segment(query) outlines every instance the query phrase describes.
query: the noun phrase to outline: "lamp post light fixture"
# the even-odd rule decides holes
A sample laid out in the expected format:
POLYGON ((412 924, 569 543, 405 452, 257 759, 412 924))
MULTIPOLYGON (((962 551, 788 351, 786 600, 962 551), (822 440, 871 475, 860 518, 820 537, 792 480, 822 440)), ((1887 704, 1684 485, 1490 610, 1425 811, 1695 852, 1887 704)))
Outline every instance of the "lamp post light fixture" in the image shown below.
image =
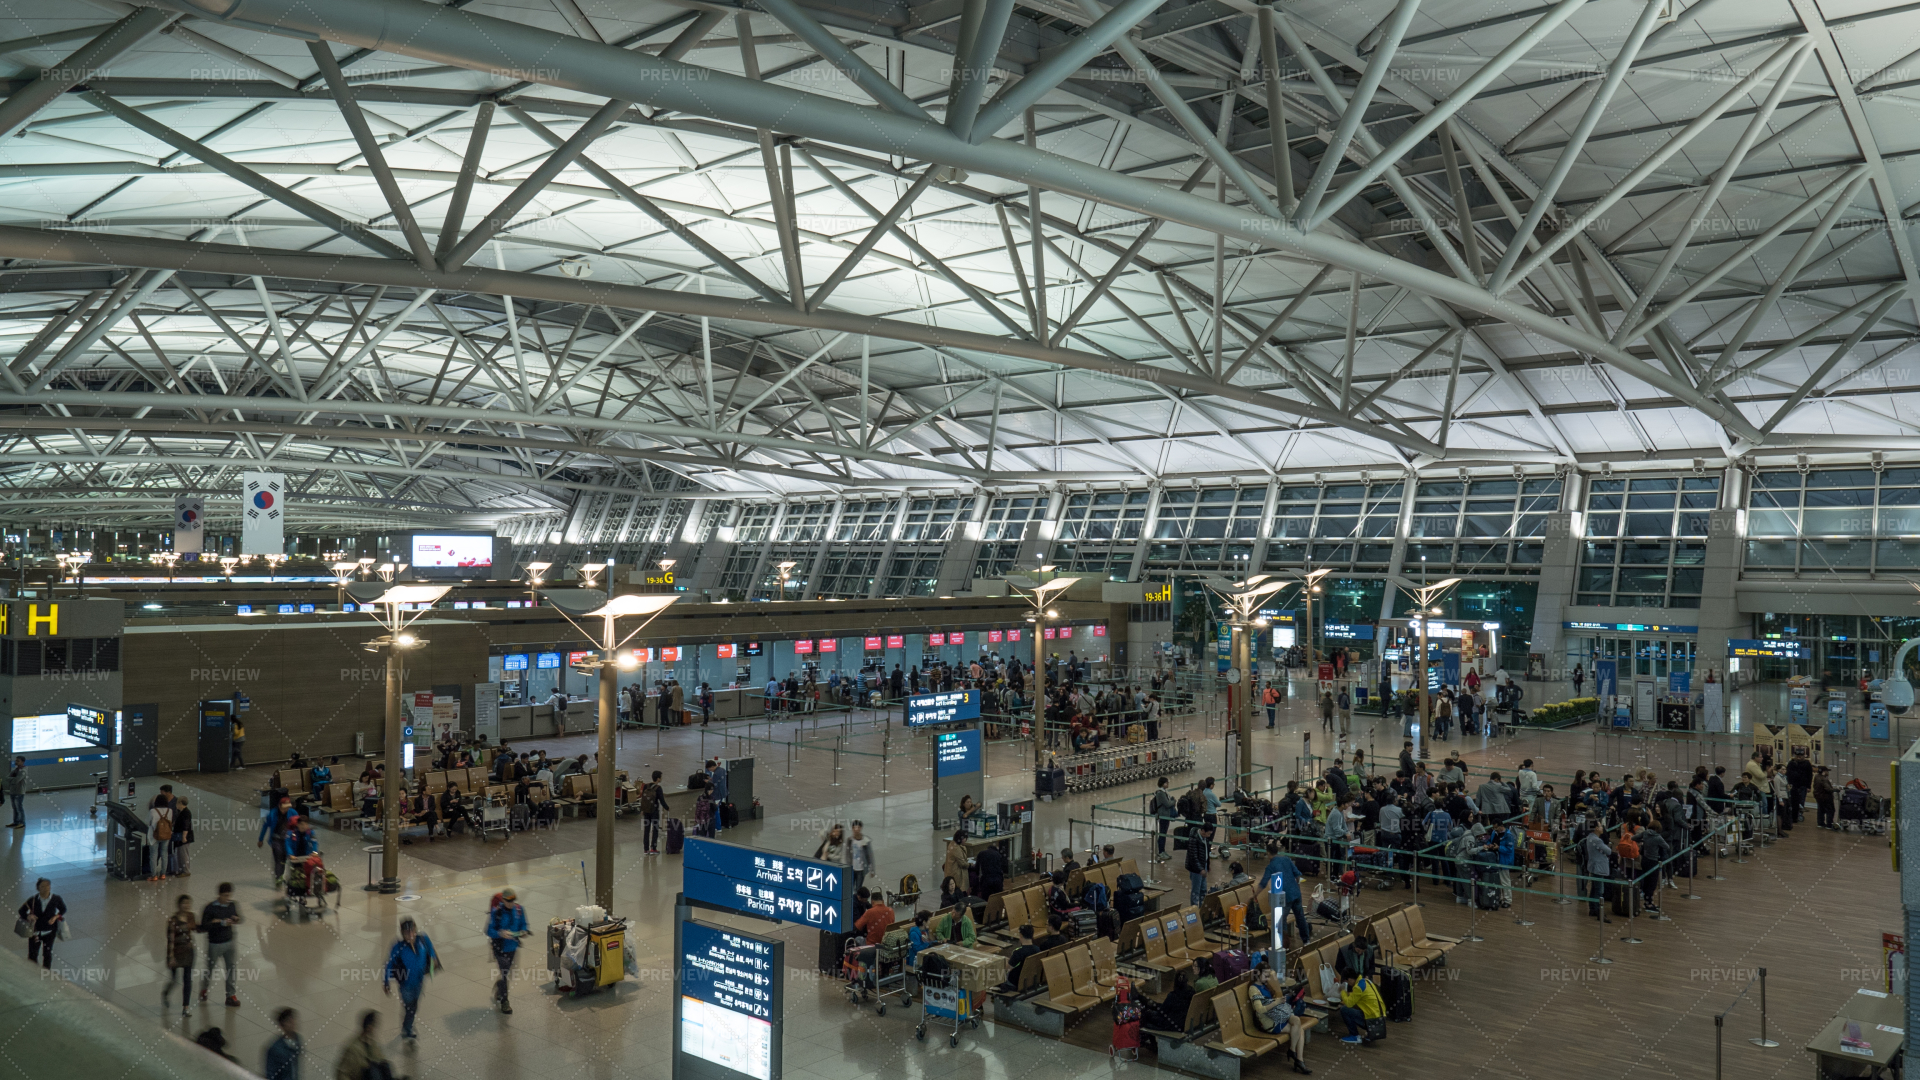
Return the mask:
MULTIPOLYGON (((1034 763, 1037 770, 1045 761, 1044 727, 1046 696, 1046 671, 1044 657, 1044 630, 1049 620, 1059 619, 1059 612, 1048 606, 1081 578, 1053 576, 1043 582, 1024 575, 1013 575, 1006 578, 1010 590, 1028 603, 1031 612, 1027 617, 1032 626, 1033 648, 1033 709, 1032 732, 1034 744, 1034 763)), ((1050 565, 1039 568, 1041 573, 1050 575, 1055 568, 1050 565)))
POLYGON ((551 567, 552 563, 541 561, 535 561, 525 564, 529 593, 529 606, 537 606, 537 592, 545 580, 546 571, 551 567))
POLYGON ((797 561, 789 560, 775 564, 780 576, 781 586, 778 599, 783 600, 787 599, 787 590, 790 586, 790 578, 792 570, 797 566, 797 561))
POLYGON ((178 552, 157 552, 152 556, 153 560, 162 564, 167 572, 167 578, 169 582, 173 581, 174 568, 180 557, 178 552))
POLYGON ((373 569, 375 574, 384 582, 391 583, 408 568, 409 564, 405 563, 387 562, 376 565, 373 569))
POLYGON ((1284 579, 1263 573, 1236 583, 1218 574, 1203 575, 1200 583, 1221 600, 1231 629, 1231 660, 1227 678, 1240 760, 1236 769, 1229 770, 1237 789, 1246 790, 1252 776, 1254 764, 1251 744, 1253 729, 1251 653, 1250 640, 1257 627, 1266 623, 1258 616, 1261 605, 1288 584, 1284 579))
POLYGON ((368 573, 376 560, 370 557, 361 557, 354 560, 358 568, 358 580, 365 580, 368 573))
POLYGON ((329 566, 336 579, 336 603, 339 610, 345 611, 345 589, 348 583, 352 581, 359 566, 356 562, 348 561, 336 561, 329 566))
POLYGON ((218 559, 223 574, 230 583, 235 569, 240 564, 240 559, 235 556, 223 556, 218 559))
POLYGON ((1329 567, 1310 571, 1284 571, 1285 576, 1302 584, 1302 596, 1305 606, 1305 656, 1310 678, 1316 678, 1317 653, 1313 614, 1313 596, 1321 591, 1320 580, 1332 571, 1329 567))
POLYGON ((596 609, 579 613, 582 619, 601 621, 597 633, 580 623, 566 608, 564 601, 579 594, 580 590, 558 590, 548 594, 556 609, 598 648, 600 657, 573 666, 598 673, 598 765, 595 784, 602 811, 596 813, 595 876, 595 902, 610 913, 613 909, 614 857, 614 817, 611 808, 616 785, 615 743, 617 671, 636 667, 630 650, 624 658, 619 655, 622 647, 679 598, 677 594, 626 594, 609 598, 596 609), (616 619, 644 617, 624 638, 616 638, 616 619))
POLYGON ((385 770, 381 780, 382 872, 379 882, 368 890, 383 893, 399 892, 399 854, 400 804, 407 786, 403 761, 403 707, 401 702, 405 652, 428 643, 406 628, 427 613, 453 586, 449 585, 393 585, 363 608, 386 632, 362 646, 368 652, 386 651, 386 685, 384 747, 385 770))
POLYGON ((267 563, 269 581, 273 580, 276 569, 289 558, 284 554, 268 554, 260 557, 267 563))
POLYGON ((1437 583, 1417 587, 1399 586, 1415 599, 1418 636, 1418 666, 1417 671, 1418 715, 1421 726, 1421 742, 1424 746, 1427 726, 1431 719, 1429 686, 1428 625, 1430 617, 1441 615, 1441 610, 1437 604, 1438 598, 1463 579, 1452 577, 1437 583))
POLYGON ((582 579, 585 588, 592 589, 597 587, 597 577, 605 570, 610 570, 613 564, 610 559, 602 563, 583 563, 576 568, 582 579))

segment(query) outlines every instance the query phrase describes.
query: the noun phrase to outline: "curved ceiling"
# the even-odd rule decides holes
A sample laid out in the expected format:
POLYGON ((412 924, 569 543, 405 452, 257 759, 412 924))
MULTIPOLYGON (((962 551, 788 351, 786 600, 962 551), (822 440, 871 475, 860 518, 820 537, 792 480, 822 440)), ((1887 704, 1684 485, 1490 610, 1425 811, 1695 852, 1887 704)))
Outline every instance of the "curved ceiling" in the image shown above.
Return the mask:
POLYGON ((561 510, 583 491, 681 491, 720 497, 1542 464, 1720 461, 1916 449, 1916 264, 1904 209, 1917 193, 1915 6, 1782 0, 1569 0, 1536 6, 1421 0, 1286 4, 1067 0, 755 0, 747 2, 300 0, 28 1, 1 18, 0 248, 0 502, 13 520, 101 513, 131 525, 167 520, 174 492, 231 492, 246 468, 288 472, 307 525, 479 521, 561 510))

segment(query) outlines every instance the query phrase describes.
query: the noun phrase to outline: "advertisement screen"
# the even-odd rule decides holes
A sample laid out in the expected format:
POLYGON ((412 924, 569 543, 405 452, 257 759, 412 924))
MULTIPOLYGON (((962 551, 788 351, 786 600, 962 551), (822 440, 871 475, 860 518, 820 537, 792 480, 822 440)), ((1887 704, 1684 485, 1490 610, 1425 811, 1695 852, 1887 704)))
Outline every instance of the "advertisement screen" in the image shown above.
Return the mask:
POLYGON ((682 658, 682 651, 681 647, 662 647, 660 651, 661 655, 661 661, 664 663, 670 663, 679 662, 682 658))
POLYGON ((716 645, 717 657, 723 659, 730 659, 736 657, 737 646, 730 643, 723 643, 716 645))
POLYGON ((425 569, 491 568, 492 564, 494 537, 490 535, 417 534, 412 537, 411 563, 415 568, 425 569))
POLYGON ((79 750, 98 750, 96 745, 69 732, 67 713, 62 712, 34 716, 14 717, 12 731, 12 754, 25 756, 79 750))

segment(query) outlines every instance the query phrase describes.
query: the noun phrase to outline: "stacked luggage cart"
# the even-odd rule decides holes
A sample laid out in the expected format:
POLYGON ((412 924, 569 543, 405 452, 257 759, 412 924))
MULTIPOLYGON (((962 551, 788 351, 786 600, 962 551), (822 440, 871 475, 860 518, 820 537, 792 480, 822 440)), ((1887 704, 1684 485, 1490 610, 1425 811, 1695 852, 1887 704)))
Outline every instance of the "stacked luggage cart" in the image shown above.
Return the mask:
POLYGON ((1118 744, 1107 748, 1060 758, 1055 763, 1065 774, 1066 789, 1070 792, 1088 791, 1153 777, 1188 771, 1194 766, 1194 745, 1183 739, 1164 739, 1155 742, 1118 744))

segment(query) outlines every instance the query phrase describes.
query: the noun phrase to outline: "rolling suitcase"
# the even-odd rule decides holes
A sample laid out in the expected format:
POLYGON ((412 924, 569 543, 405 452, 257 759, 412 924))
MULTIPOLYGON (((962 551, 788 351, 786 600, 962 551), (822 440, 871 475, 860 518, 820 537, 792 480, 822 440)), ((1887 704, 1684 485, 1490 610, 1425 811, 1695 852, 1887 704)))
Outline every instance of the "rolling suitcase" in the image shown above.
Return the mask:
POLYGON ((819 933, 819 948, 818 969, 822 972, 836 975, 840 973, 844 957, 844 948, 847 938, 843 933, 821 929, 819 933))
POLYGON ((1398 968, 1383 967, 1378 976, 1387 1020, 1394 1022, 1406 1022, 1411 1020, 1413 1015, 1413 995, 1411 979, 1405 971, 1398 968))
POLYGON ((665 854, 670 855, 682 854, 684 843, 684 824, 680 818, 671 818, 666 820, 666 841, 665 854))
POLYGON ((737 828, 740 820, 738 809, 732 801, 721 803, 718 809, 721 823, 724 828, 737 828))

